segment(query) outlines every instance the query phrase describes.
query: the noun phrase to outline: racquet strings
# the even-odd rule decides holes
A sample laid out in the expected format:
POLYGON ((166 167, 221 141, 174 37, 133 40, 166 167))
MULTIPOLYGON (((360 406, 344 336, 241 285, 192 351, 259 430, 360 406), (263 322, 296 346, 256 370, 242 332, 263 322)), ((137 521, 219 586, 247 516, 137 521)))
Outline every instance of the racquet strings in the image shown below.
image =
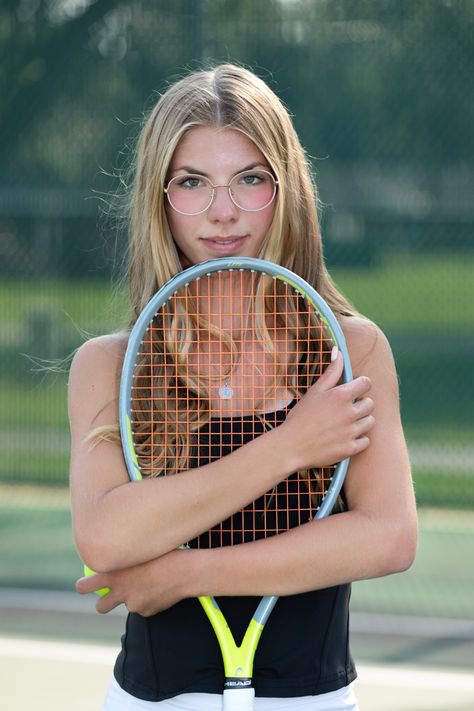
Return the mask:
MULTIPOLYGON (((283 422, 289 411, 321 374, 329 362, 333 343, 329 333, 307 298, 282 279, 247 270, 224 270, 201 277, 178 289, 163 305, 149 323, 137 355, 132 387, 131 424, 134 447, 143 477, 171 475, 212 462, 283 422)), ((323 469, 299 471, 228 519, 191 542, 191 546, 208 547, 237 544, 277 534, 313 519, 332 478, 334 466, 323 469)))

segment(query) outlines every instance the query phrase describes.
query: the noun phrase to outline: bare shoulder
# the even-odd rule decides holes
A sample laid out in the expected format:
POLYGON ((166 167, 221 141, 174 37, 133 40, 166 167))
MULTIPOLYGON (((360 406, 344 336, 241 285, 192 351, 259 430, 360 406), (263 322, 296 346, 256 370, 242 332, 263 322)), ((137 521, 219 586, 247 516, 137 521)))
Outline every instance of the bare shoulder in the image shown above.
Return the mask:
POLYGON ((127 343, 128 335, 123 332, 100 336, 90 339, 83 343, 78 349, 73 359, 71 366, 71 372, 87 370, 92 369, 93 370, 105 368, 108 372, 121 365, 123 359, 127 343))
POLYGON ((69 410, 71 423, 84 420, 90 424, 96 419, 99 413, 103 413, 106 421, 111 423, 116 421, 116 402, 118 395, 120 374, 128 337, 127 333, 118 333, 93 338, 85 342, 77 351, 73 359, 70 370, 68 387, 69 401, 69 410))
POLYGON ((350 316, 341 319, 341 324, 346 340, 355 376, 382 374, 386 377, 389 373, 396 377, 394 360, 391 348, 387 338, 383 331, 375 323, 361 316, 350 316))

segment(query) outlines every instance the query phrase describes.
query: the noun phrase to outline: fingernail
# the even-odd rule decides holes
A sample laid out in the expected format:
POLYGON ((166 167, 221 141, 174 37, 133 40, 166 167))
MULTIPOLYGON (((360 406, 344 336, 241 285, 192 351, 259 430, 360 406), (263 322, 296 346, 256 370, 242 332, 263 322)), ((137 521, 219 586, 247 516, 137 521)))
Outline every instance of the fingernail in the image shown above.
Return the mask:
POLYGON ((335 344, 335 346, 333 346, 331 353, 331 362, 333 362, 337 359, 338 353, 338 348, 335 344))

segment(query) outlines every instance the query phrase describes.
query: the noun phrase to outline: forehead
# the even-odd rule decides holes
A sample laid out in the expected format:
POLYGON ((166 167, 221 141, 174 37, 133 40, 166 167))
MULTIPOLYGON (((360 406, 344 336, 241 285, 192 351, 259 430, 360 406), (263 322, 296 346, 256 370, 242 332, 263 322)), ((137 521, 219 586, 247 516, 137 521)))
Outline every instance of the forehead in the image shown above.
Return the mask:
POLYGON ((170 166, 172 171, 183 169, 194 168, 206 173, 220 171, 237 171, 254 164, 268 165, 264 156, 254 142, 241 132, 233 129, 213 126, 200 126, 188 130, 180 140, 173 155, 170 166))

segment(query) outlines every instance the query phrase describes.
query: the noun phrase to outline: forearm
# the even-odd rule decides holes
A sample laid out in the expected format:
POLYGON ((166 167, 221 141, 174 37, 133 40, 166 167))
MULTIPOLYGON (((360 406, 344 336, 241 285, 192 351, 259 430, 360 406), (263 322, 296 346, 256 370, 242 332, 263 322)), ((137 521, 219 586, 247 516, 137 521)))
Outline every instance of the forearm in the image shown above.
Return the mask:
POLYGON ((400 522, 385 520, 356 511, 352 511, 305 524, 286 533, 272 538, 229 548, 192 552, 197 558, 190 562, 189 594, 194 595, 288 595, 332 586, 352 581, 377 577, 407 569, 413 560, 416 542, 416 521, 408 519, 400 522))
POLYGON ((285 438, 273 430, 245 445, 224 458, 202 467, 174 476, 124 483, 97 496, 93 506, 84 506, 76 528, 76 542, 81 555, 92 568, 101 571, 124 568, 157 558, 212 527, 266 492, 292 471, 293 463, 285 438))
POLYGON ((95 579, 83 578, 77 584, 78 592, 87 593, 101 587, 111 587, 111 592, 97 601, 97 611, 105 613, 124 602, 129 610, 146 616, 158 613, 185 598, 208 595, 223 596, 250 595, 254 596, 273 595, 284 596, 332 586, 356 580, 376 577, 405 570, 412 563, 416 542, 416 521, 412 515, 402 515, 398 521, 378 518, 362 512, 353 511, 303 525, 284 534, 257 542, 211 550, 174 550, 163 556, 128 569, 94 576, 95 579))

